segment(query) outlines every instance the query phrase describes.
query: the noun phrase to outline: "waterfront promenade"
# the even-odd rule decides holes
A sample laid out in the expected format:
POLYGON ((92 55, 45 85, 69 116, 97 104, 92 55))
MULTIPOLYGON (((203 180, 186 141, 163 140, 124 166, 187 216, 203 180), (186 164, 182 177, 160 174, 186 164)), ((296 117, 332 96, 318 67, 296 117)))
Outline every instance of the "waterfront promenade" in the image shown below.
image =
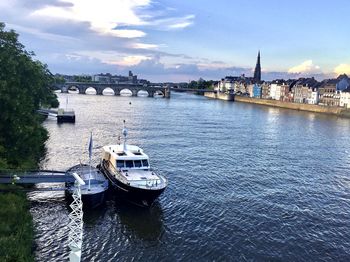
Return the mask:
POLYGON ((343 108, 339 107, 335 107, 316 105, 297 103, 280 101, 276 100, 268 99, 254 98, 239 96, 235 96, 235 101, 240 102, 249 103, 267 106, 289 109, 305 111, 327 114, 350 118, 350 110, 343 108))

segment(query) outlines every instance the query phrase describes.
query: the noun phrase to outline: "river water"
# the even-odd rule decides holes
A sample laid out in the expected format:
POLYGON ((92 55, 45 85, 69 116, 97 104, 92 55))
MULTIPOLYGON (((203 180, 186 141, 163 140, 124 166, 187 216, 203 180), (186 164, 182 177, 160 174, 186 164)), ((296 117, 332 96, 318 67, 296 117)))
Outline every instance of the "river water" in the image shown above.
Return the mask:
MULTIPOLYGON (((57 124, 53 118, 43 122, 51 135, 47 143, 47 156, 42 162, 42 168, 64 170, 71 166, 88 160, 88 143, 90 131, 94 132, 93 165, 99 164, 101 146, 117 142, 125 118, 129 132, 129 143, 140 145, 150 157, 151 166, 169 178, 169 186, 152 208, 146 209, 129 205, 111 194, 105 205, 99 209, 84 213, 84 237, 82 261, 303 261, 350 261, 350 120, 311 113, 273 108, 236 102, 226 102, 183 93, 172 93, 171 99, 164 99, 67 94, 59 94, 59 99, 64 107, 68 95, 68 106, 76 110, 76 124, 57 124)), ((68 261, 67 235, 68 207, 63 192, 36 192, 28 194, 36 230, 36 247, 35 256, 37 261, 68 261)))

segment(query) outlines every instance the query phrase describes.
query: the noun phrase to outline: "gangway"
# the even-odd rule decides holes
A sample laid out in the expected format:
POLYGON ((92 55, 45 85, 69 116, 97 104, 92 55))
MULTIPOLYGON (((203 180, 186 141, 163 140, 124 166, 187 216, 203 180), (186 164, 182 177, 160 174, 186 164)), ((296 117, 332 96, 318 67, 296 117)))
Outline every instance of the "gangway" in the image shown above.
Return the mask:
POLYGON ((23 172, 17 171, 0 171, 0 184, 14 184, 12 183, 21 184, 26 184, 49 183, 72 183, 76 180, 72 176, 68 174, 64 171, 48 170, 34 170, 32 171, 27 171, 23 172))

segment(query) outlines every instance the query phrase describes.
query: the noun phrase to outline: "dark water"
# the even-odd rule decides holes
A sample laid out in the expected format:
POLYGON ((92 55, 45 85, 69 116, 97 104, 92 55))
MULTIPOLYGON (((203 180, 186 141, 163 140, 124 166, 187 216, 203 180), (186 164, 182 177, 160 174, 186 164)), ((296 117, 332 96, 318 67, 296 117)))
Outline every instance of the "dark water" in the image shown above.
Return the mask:
MULTIPOLYGON (((56 120, 48 120, 44 123, 51 136, 47 143, 48 153, 42 164, 43 168, 65 169, 81 161, 86 163, 89 132, 93 131, 94 142, 93 163, 98 164, 101 146, 116 142, 121 130, 122 120, 125 119, 129 128, 129 142, 139 145, 149 154, 152 166, 168 177, 170 184, 159 200, 151 209, 142 209, 132 206, 112 197, 101 209, 85 213, 84 238, 82 261, 327 261, 350 261, 350 120, 309 113, 271 108, 241 103, 230 103, 192 95, 174 93, 171 100, 134 97, 120 97, 77 95, 69 94, 69 107, 76 109, 77 123, 57 125, 56 120)), ((67 234, 68 209, 63 193, 49 192, 45 193, 31 193, 32 206, 31 211, 35 219, 37 248, 35 256, 38 261, 60 261, 68 259, 67 234)), ((67 95, 62 94, 58 96, 64 106, 67 95)))

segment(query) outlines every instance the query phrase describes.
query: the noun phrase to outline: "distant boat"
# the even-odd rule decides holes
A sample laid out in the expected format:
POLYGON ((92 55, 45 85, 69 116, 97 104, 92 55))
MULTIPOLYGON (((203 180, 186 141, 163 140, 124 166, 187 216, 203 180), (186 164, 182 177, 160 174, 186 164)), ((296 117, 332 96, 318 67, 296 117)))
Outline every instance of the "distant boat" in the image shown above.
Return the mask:
MULTIPOLYGON (((84 207, 95 208, 103 204, 105 200, 106 194, 107 189, 108 191, 108 181, 102 173, 98 169, 88 165, 84 164, 80 164, 70 168, 66 171, 68 174, 77 173, 81 179, 85 182, 86 185, 80 186, 81 190, 82 199, 84 207)), ((68 193, 72 194, 75 188, 74 183, 67 183, 66 186, 68 193)))
POLYGON ((101 162, 99 167, 109 180, 112 186, 123 195, 126 199, 135 204, 148 207, 152 205, 155 200, 165 189, 167 187, 168 181, 165 177, 157 173, 150 168, 149 158, 140 147, 133 145, 127 145, 126 143, 127 131, 124 125, 123 131, 124 139, 124 144, 110 145, 104 146, 101 162))

